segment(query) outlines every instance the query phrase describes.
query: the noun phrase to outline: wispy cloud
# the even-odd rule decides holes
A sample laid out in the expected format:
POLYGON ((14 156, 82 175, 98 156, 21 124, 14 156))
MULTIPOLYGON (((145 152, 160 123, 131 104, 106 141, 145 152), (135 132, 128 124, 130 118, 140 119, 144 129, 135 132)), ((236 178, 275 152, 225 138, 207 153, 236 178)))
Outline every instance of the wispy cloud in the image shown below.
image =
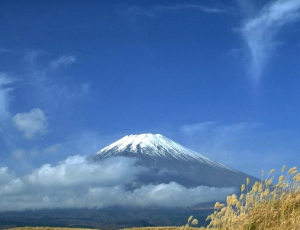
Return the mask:
MULTIPOLYGON (((23 161, 25 158, 28 163, 29 163, 31 159, 31 158, 40 157, 44 159, 48 156, 51 155, 53 155, 61 153, 63 145, 59 143, 55 143, 57 144, 53 144, 44 148, 38 147, 36 146, 31 149, 27 149, 27 150, 19 148, 12 151, 11 156, 13 160, 14 161, 19 160, 23 161)), ((22 162, 18 162, 19 167, 20 165, 20 163, 22 162)))
POLYGON ((26 156, 26 152, 24 150, 20 149, 17 149, 12 152, 12 157, 17 160, 25 159, 23 158, 26 156))
POLYGON ((12 77, 5 73, 0 73, 0 121, 6 116, 7 116, 8 111, 9 103, 11 99, 10 97, 10 93, 13 89, 11 84, 15 81, 12 78, 12 77))
POLYGON ((135 6, 129 6, 127 7, 122 7, 118 9, 118 12, 122 14, 138 16, 156 17, 155 11, 154 13, 152 10, 141 8, 143 7, 135 6))
POLYGON ((206 13, 210 14, 211 13, 217 14, 221 13, 225 13, 228 12, 228 9, 224 8, 211 7, 199 5, 193 4, 179 4, 177 5, 164 5, 156 6, 155 9, 161 11, 179 10, 197 10, 206 13))
POLYGON ((1 48, 0 46, 0 55, 1 53, 5 54, 14 52, 15 51, 11 49, 1 48))
POLYGON ((186 207, 204 202, 213 201, 223 199, 228 195, 236 191, 234 188, 215 188, 200 186, 193 188, 187 188, 178 184, 173 182, 168 184, 147 184, 132 190, 126 189, 126 184, 133 183, 139 172, 147 170, 146 168, 134 166, 136 160, 131 158, 126 158, 122 157, 112 158, 99 162, 93 162, 84 157, 78 155, 70 157, 56 165, 46 164, 21 177, 17 177, 6 167, 0 168, 0 211, 32 209, 51 208, 83 208, 87 207, 92 208, 96 207, 101 208, 113 206, 117 205, 126 207, 130 206, 137 207, 186 207))
POLYGON ((134 6, 119 7, 118 10, 119 13, 129 15, 143 16, 150 17, 155 17, 159 14, 168 12, 172 11, 189 10, 195 10, 203 13, 212 14, 219 14, 226 13, 230 10, 227 8, 222 8, 212 7, 194 4, 174 4, 172 5, 158 5, 148 8, 138 6, 134 5, 134 6))
POLYGON ((76 57, 74 56, 68 56, 64 55, 55 60, 51 61, 49 65, 50 69, 55 70, 56 70, 62 67, 67 66, 75 62, 76 61, 76 57))
POLYGON ((63 144, 57 143, 55 144, 54 144, 50 146, 49 146, 43 150, 43 153, 48 154, 55 153, 59 151, 61 149, 62 145, 63 144))
POLYGON ((31 86, 34 87, 33 91, 40 91, 39 93, 43 99, 45 104, 52 103, 52 107, 56 106, 60 108, 59 104, 75 99, 78 99, 87 96, 90 92, 90 84, 87 82, 83 82, 76 84, 70 82, 70 76, 64 76, 62 70, 63 70, 73 64, 77 61, 77 57, 73 55, 62 55, 56 58, 48 60, 50 56, 41 51, 30 50, 25 54, 24 63, 27 67, 26 76, 25 82, 31 86), (61 100, 57 100, 58 97, 61 100), (54 101, 54 97, 56 98, 54 101))
POLYGON ((233 124, 225 125, 218 122, 212 121, 205 121, 207 122, 203 122, 189 125, 185 125, 181 127, 181 131, 185 133, 185 134, 192 135, 196 133, 206 135, 208 131, 212 131, 219 135, 226 136, 227 136, 238 133, 239 134, 242 132, 246 132, 250 130, 256 129, 262 126, 262 124, 254 122, 244 122, 233 124))
POLYGON ((255 83, 259 82, 260 78, 262 77, 263 71, 266 65, 269 60, 273 50, 278 43, 275 38, 275 36, 284 25, 294 22, 300 18, 300 0, 276 0, 278 1, 273 1, 268 4, 254 17, 247 19, 243 24, 241 29, 241 33, 244 40, 247 46, 249 52, 249 56, 251 60, 249 72, 251 78, 255 83))
POLYGON ((54 72, 59 70, 72 64, 76 62, 76 56, 72 55, 62 55, 56 58, 52 59, 49 60, 49 54, 46 53, 42 51, 34 50, 29 50, 25 53, 24 58, 24 63, 27 69, 26 71, 28 76, 30 76, 32 81, 35 81, 40 83, 44 81, 48 78, 49 78, 49 75, 54 75, 55 73, 54 72))
POLYGON ((47 133, 48 119, 44 113, 44 111, 38 108, 35 108, 26 113, 19 113, 13 116, 12 119, 13 123, 18 130, 24 133, 25 138, 30 139, 31 139, 39 135, 47 133))
MULTIPOLYGON (((70 108, 73 103, 86 99, 91 94, 91 85, 86 82, 73 83, 67 73, 60 70, 64 70, 71 65, 76 62, 77 58, 73 55, 60 55, 53 59, 52 55, 44 51, 28 50, 24 53, 18 52, 11 52, 16 59, 16 70, 9 73, 0 71, 0 136, 1 154, 3 154, 3 161, 11 162, 14 166, 13 159, 20 159, 27 156, 34 156, 32 161, 39 161, 37 156, 44 152, 42 150, 45 146, 34 147, 30 146, 40 139, 35 137, 41 136, 47 133, 48 129, 48 117, 50 118, 59 111, 63 114, 62 108, 70 108), (22 111, 16 115, 11 112, 19 109, 16 108, 21 104, 28 108, 37 108, 30 111, 22 111), (25 141, 23 137, 32 142, 25 149, 24 145, 25 141), (43 110, 38 107, 47 108, 47 117, 43 110), (22 65, 17 65, 20 61, 22 65)), ((57 157, 59 152, 61 152, 59 148, 53 148, 48 149, 48 153, 55 153, 57 157)), ((4 56, 11 50, 6 49, 0 49, 4 56)), ((61 160, 63 156, 55 158, 61 160)))
POLYGON ((186 134, 189 135, 193 135, 195 133, 204 132, 211 128, 213 126, 217 124, 217 122, 211 121, 207 121, 205 122, 199 123, 188 125, 184 125, 181 127, 181 131, 186 134))

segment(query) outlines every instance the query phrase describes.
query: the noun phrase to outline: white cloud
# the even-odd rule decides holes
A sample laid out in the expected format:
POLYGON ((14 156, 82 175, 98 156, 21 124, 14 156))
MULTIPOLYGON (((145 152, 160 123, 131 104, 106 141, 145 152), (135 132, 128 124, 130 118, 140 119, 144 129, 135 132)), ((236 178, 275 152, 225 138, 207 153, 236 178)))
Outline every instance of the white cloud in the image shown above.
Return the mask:
POLYGON ((76 156, 70 157, 56 165, 57 166, 52 166, 48 164, 43 165, 41 168, 34 170, 31 174, 26 177, 26 181, 34 185, 38 185, 42 187, 56 187, 85 186, 93 185, 94 186, 111 186, 123 184, 128 182, 133 179, 134 175, 142 169, 137 167, 132 167, 135 162, 135 160, 128 158, 112 158, 107 160, 100 163, 89 162, 84 156, 76 156))
POLYGON ((137 207, 186 207, 203 202, 212 201, 223 199, 228 195, 236 191, 232 188, 211 188, 203 186, 199 186, 194 188, 186 188, 176 183, 162 184, 153 185, 153 184, 144 185, 133 190, 127 190, 125 184, 132 183, 139 172, 146 170, 145 168, 134 166, 136 160, 131 158, 118 157, 109 159, 99 162, 93 162, 82 156, 74 156, 68 158, 57 165, 50 165, 46 164, 27 175, 20 177, 16 177, 6 168, 0 168, 0 210, 4 211, 13 210, 35 209, 48 208, 73 208, 96 207, 101 208, 118 205, 126 207, 130 206, 137 207))
POLYGON ((150 17, 155 17, 156 15, 154 14, 156 13, 151 10, 147 10, 137 6, 130 6, 123 9, 122 9, 117 12, 119 12, 123 14, 125 13, 127 15, 138 15, 150 17))
POLYGON ((157 6, 156 9, 161 11, 172 10, 181 10, 188 9, 197 10, 206 13, 225 13, 229 10, 228 9, 222 8, 210 7, 198 5, 192 4, 179 4, 177 5, 162 6, 157 6))
POLYGON ((70 56, 64 55, 62 56, 57 59, 50 62, 50 69, 52 70, 56 70, 64 66, 70 65, 71 64, 75 62, 76 61, 76 57, 74 56, 70 56))
MULTIPOLYGON (((12 158, 15 160, 21 160, 26 159, 27 162, 31 161, 30 160, 30 158, 34 158, 35 157, 40 156, 44 159, 48 154, 56 153, 60 152, 61 144, 53 144, 43 149, 38 147, 36 147, 29 149, 15 149, 11 154, 12 158)), ((22 162, 24 162, 23 160, 22 162)))
POLYGON ((6 167, 0 167, 0 184, 2 185, 10 182, 13 178, 13 176, 11 176, 8 172, 8 168, 6 167))
POLYGON ((181 131, 186 134, 189 135, 193 135, 195 133, 203 132, 208 130, 209 129, 213 126, 217 124, 217 122, 210 121, 206 121, 206 122, 199 123, 188 125, 184 125, 181 127, 181 131))
POLYGON ((28 139, 34 138, 36 135, 41 134, 45 134, 47 130, 48 122, 48 118, 47 118, 42 110, 38 108, 34 108, 27 113, 19 113, 12 117, 12 119, 13 123, 18 130, 24 133, 24 136, 28 139))
POLYGON ((7 116, 10 99, 10 95, 9 95, 12 90, 11 84, 13 83, 13 79, 8 75, 5 73, 0 73, 0 120, 7 116))
POLYGON ((223 200, 226 196, 235 192, 235 188, 218 188, 203 186, 198 186, 194 188, 187 188, 174 182, 167 184, 160 184, 156 185, 150 184, 134 190, 131 194, 126 194, 125 199, 127 206, 133 205, 134 206, 145 207, 149 206, 164 207, 187 207, 205 202, 210 202, 219 200, 223 200))
POLYGON ((132 6, 120 8, 118 12, 123 14, 130 15, 135 15, 151 17, 156 17, 158 13, 164 13, 169 11, 190 10, 196 10, 205 13, 210 14, 212 13, 217 14, 224 13, 228 12, 228 9, 224 8, 211 7, 193 4, 177 4, 173 5, 158 5, 151 8, 144 8, 137 6, 132 6))
POLYGON ((238 134, 239 135, 258 128, 262 126, 262 124, 255 122, 244 122, 226 125, 213 121, 205 121, 207 122, 203 122, 189 125, 184 125, 181 127, 181 131, 186 134, 188 135, 192 135, 196 134, 201 135, 206 135, 210 133, 214 135, 230 137, 230 136, 238 134))
POLYGON ((17 149, 12 152, 12 157, 17 160, 21 160, 25 157, 26 157, 27 154, 25 150, 21 149, 17 149))
POLYGON ((35 50, 29 50, 25 53, 24 60, 27 62, 31 65, 34 65, 29 67, 36 67, 37 63, 37 59, 41 56, 42 56, 44 52, 35 50))
POLYGON ((88 82, 73 83, 69 82, 70 76, 61 75, 63 74, 62 70, 68 67, 76 62, 77 60, 76 56, 72 55, 62 55, 53 59, 49 60, 43 52, 39 51, 32 50, 27 52, 24 59, 26 63, 27 69, 25 73, 26 78, 26 83, 30 83, 29 86, 32 86, 31 91, 37 91, 45 104, 49 107, 61 110, 62 104, 68 102, 84 98, 91 92, 91 88, 88 82))
POLYGON ((48 147, 43 150, 43 153, 47 154, 59 152, 58 151, 61 149, 62 145, 58 143, 56 144, 54 144, 48 147))
POLYGON ((287 24, 295 21, 299 19, 300 13, 300 0, 278 0, 272 2, 268 4, 262 9, 258 15, 249 19, 245 21, 241 29, 241 33, 244 40, 248 48, 251 61, 250 71, 250 75, 253 81, 257 83, 260 80, 263 70, 269 59, 272 51, 276 45, 275 37, 276 33, 280 30, 280 28, 287 24))

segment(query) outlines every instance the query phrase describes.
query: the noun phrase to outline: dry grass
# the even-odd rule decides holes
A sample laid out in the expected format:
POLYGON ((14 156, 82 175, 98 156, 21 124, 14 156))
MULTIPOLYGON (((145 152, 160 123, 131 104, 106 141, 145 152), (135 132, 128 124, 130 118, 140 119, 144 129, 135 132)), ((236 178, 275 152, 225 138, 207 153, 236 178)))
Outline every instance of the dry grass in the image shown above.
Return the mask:
MULTIPOLYGON (((127 228, 121 230, 181 230, 182 228, 183 227, 173 226, 160 226, 156 227, 147 227, 131 228, 127 228)), ((200 228, 190 227, 191 230, 199 230, 203 228, 200 228)), ((184 225, 183 229, 185 227, 184 225)))
POLYGON ((176 226, 161 226, 159 227, 146 227, 130 228, 125 228, 121 230, 180 230, 180 227, 176 226))
MULTIPOLYGON (((296 167, 291 168, 284 176, 283 173, 286 170, 284 165, 277 184, 273 185, 273 177, 270 177, 275 170, 271 170, 266 179, 255 183, 249 192, 248 189, 249 180, 247 180, 246 186, 242 184, 241 191, 241 195, 239 198, 234 194, 227 197, 227 204, 220 204, 218 201, 215 205, 215 212, 206 219, 211 221, 206 229, 235 230, 300 230, 300 175, 296 167)), ((264 173, 262 171, 262 178, 264 173)))

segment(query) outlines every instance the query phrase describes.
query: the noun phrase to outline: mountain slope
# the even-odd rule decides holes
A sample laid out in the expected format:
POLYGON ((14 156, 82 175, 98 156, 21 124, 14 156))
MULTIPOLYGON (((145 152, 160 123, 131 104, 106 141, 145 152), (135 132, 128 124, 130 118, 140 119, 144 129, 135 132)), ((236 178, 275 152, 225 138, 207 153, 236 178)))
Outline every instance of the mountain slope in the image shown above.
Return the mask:
POLYGON ((102 160, 111 157, 115 157, 119 156, 135 158, 138 159, 137 164, 149 168, 149 170, 140 174, 137 179, 138 184, 149 183, 168 183, 172 181, 176 182, 185 186, 191 187, 201 185, 217 187, 240 187, 242 183, 245 183, 247 176, 253 182, 257 179, 219 163, 213 161, 208 158, 185 147, 159 134, 141 134, 139 135, 132 135, 126 136, 99 151, 93 156, 94 160, 102 160))

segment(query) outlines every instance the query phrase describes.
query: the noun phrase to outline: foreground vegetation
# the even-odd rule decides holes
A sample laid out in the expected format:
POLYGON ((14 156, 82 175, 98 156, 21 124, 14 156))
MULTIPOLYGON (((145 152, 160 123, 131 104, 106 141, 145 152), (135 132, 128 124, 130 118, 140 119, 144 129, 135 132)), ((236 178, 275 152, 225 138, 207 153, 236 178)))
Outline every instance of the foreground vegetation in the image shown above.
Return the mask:
MULTIPOLYGON (((250 191, 248 189, 249 181, 248 179, 246 185, 241 185, 241 194, 239 198, 235 194, 228 196, 226 204, 220 204, 218 201, 215 205, 215 212, 206 219, 211 221, 207 229, 236 230, 300 230, 300 174, 296 167, 289 169, 284 176, 283 174, 287 167, 283 166, 280 177, 278 179, 278 183, 273 186, 273 179, 272 175, 276 170, 271 170, 266 179, 255 183, 250 191)), ((262 172, 262 177, 264 176, 264 172, 262 172)))
MULTIPOLYGON (((249 185, 250 182, 248 178, 245 184, 241 185, 241 194, 239 197, 235 194, 227 197, 226 204, 216 203, 214 213, 207 217, 207 221, 210 221, 209 226, 198 228, 202 230, 206 229, 225 230, 300 230, 300 174, 296 167, 291 168, 284 174, 287 168, 283 165, 277 184, 273 185, 274 177, 272 176, 275 171, 273 168, 265 179, 255 183, 250 190, 249 185)), ((191 216, 186 225, 180 228, 180 230, 189 230, 192 226, 197 224, 199 222, 191 216)), ((141 230, 161 229, 168 230, 174 230, 179 228, 173 227, 167 227, 163 228, 159 227, 154 227, 152 228, 138 228, 141 230)), ((264 170, 262 173, 262 179, 264 176, 264 170)))
MULTIPOLYGON (((241 194, 239 197, 235 194, 227 197, 226 205, 218 202, 215 205, 215 211, 207 217, 208 226, 197 228, 200 230, 208 229, 229 230, 300 230, 300 174, 295 166, 284 173, 287 167, 283 166, 277 184, 273 185, 274 176, 272 176, 275 171, 276 170, 272 169, 265 179, 255 183, 250 190, 249 185, 249 178, 241 187, 241 194)), ((181 227, 154 227, 132 228, 126 230, 189 230, 199 222, 191 216, 185 226, 181 227)), ((66 230, 69 228, 22 227, 24 228, 15 228, 15 230, 66 230)), ((264 175, 264 172, 262 172, 262 179, 264 175)), ((72 230, 76 230, 74 227, 72 230)))

